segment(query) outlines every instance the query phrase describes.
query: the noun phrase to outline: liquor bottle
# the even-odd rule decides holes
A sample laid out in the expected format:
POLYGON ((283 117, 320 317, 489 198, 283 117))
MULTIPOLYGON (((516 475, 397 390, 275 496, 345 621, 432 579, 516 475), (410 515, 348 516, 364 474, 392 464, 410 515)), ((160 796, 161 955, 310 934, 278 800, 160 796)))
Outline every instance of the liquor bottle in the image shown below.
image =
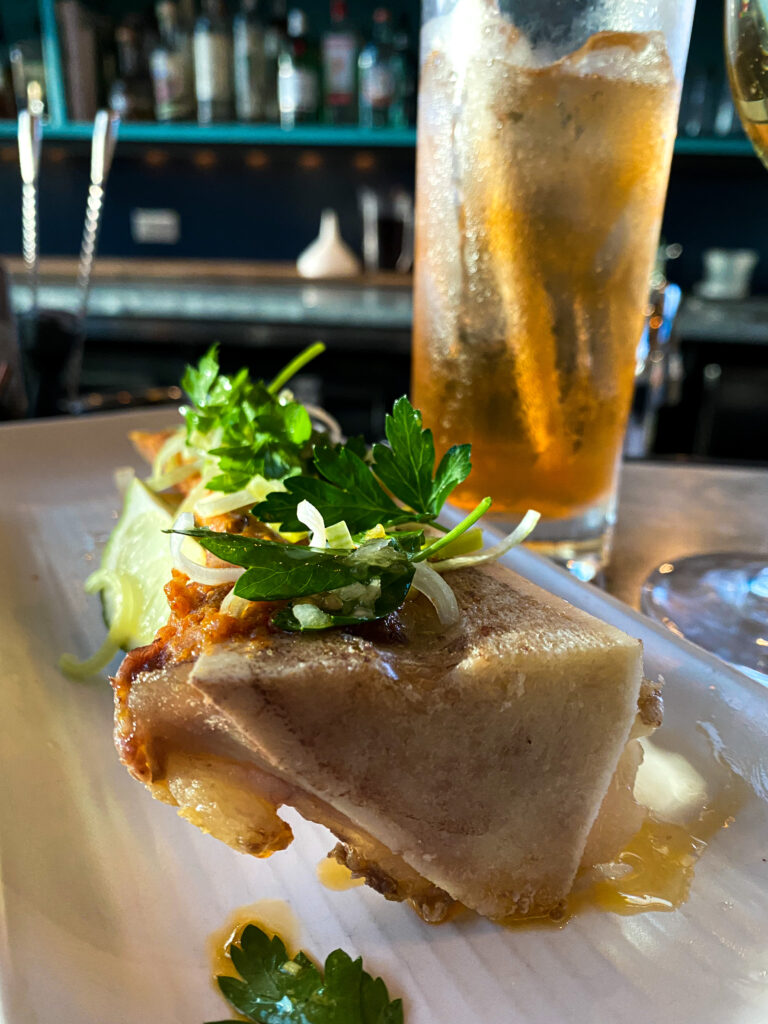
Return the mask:
POLYGON ((36 18, 34 33, 30 38, 12 44, 9 51, 9 60, 13 91, 17 110, 28 109, 37 114, 42 114, 45 108, 46 92, 45 66, 43 60, 39 20, 36 18))
POLYGON ((395 71, 390 12, 385 8, 377 8, 373 15, 373 28, 372 39, 361 51, 358 62, 359 74, 359 121, 361 126, 367 128, 382 127, 390 124, 391 110, 395 94, 395 71))
POLYGON ((3 36, 0 31, 0 120, 5 120, 15 118, 17 112, 14 97, 14 93, 11 75, 11 69, 7 45, 3 36))
POLYGON ((278 85, 279 57, 287 43, 287 11, 286 0, 273 0, 271 17, 264 34, 264 117, 268 122, 277 123, 280 119, 278 96, 278 85))
POLYGON ((151 120, 154 115, 154 102, 145 42, 149 38, 148 25, 141 15, 129 14, 118 25, 115 32, 118 77, 112 84, 109 97, 109 105, 125 120, 151 120))
POLYGON ((257 0, 241 0, 240 10, 233 19, 234 76, 235 106, 237 118, 242 121, 256 121, 264 118, 265 112, 265 35, 264 28, 257 14, 257 0))
POLYGON ((161 39, 149 58, 155 102, 155 115, 157 120, 163 122, 189 119, 194 116, 195 108, 191 38, 188 27, 180 22, 179 10, 174 0, 160 0, 156 6, 156 13, 161 39))
POLYGON ((230 120, 233 116, 232 38, 223 0, 202 0, 201 11, 194 28, 194 65, 198 120, 201 124, 230 120))
POLYGON ((288 42, 279 57, 278 90, 281 127, 292 128, 298 123, 314 122, 318 119, 319 80, 317 52, 308 35, 307 17, 303 11, 296 9, 290 11, 288 18, 288 42))
POLYGON ((79 0, 59 0, 56 4, 56 14, 65 84, 68 119, 75 121, 92 121, 98 108, 97 55, 97 35, 93 17, 79 0))
POLYGON ((330 6, 331 28, 322 36, 323 96, 325 120, 333 124, 349 124, 355 122, 357 115, 357 64, 359 49, 358 35, 348 20, 347 3, 343 0, 334 0, 330 6))
POLYGON ((415 53, 411 44, 408 15, 403 11, 393 38, 393 53, 395 96, 390 124, 394 127, 405 127, 416 124, 418 67, 415 53))

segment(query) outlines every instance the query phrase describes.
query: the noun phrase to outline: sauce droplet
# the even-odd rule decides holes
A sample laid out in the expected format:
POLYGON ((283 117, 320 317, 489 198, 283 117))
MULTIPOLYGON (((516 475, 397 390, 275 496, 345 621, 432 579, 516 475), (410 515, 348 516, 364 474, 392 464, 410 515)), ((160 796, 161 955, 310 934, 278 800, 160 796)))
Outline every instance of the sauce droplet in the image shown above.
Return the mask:
POLYGON ((364 884, 364 878, 354 878, 349 868, 330 857, 328 857, 318 863, 316 872, 319 881, 327 888, 334 891, 344 891, 364 884))
POLYGON ((716 755, 713 761, 701 762, 698 769, 682 755, 659 747, 653 741, 643 740, 644 760, 639 770, 635 788, 636 798, 651 809, 640 829, 628 842, 612 864, 588 870, 578 877, 568 903, 566 917, 590 908, 627 916, 646 911, 672 911, 687 902, 697 860, 717 833, 733 824, 733 814, 744 805, 750 792, 749 786, 716 755))
POLYGON ((300 947, 300 924, 290 906, 282 900, 263 900, 235 909, 228 917, 222 927, 216 930, 209 936, 208 945, 213 971, 214 985, 218 976, 238 977, 230 957, 229 948, 232 943, 238 941, 245 927, 249 924, 254 924, 270 936, 278 935, 284 942, 289 956, 295 956, 300 947))
POLYGON ((609 868, 610 873, 596 879, 585 889, 574 891, 568 901, 567 916, 592 908, 627 916, 645 911, 669 911, 679 907, 687 900, 696 862, 710 839, 722 825, 722 820, 717 823, 700 821, 691 827, 658 821, 649 818, 609 868))
POLYGON ((710 777, 707 783, 684 758, 646 748, 646 754, 653 767, 653 776, 643 795, 653 798, 654 811, 648 814, 639 830, 624 846, 613 862, 582 870, 577 877, 563 912, 558 916, 507 920, 508 927, 563 927, 573 915, 592 911, 607 912, 627 916, 649 911, 673 911, 687 901, 697 862, 709 843, 721 830, 729 828, 735 821, 734 816, 746 802, 751 792, 748 784, 718 759, 709 768, 710 777), (667 813, 673 820, 663 820, 667 813))

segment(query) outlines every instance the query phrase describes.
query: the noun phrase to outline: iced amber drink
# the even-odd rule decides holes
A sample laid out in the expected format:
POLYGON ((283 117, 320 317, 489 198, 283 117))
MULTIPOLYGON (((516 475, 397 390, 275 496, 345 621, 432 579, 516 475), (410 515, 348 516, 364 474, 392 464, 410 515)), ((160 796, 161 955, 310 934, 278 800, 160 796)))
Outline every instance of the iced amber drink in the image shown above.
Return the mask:
POLYGON ((544 519, 536 534, 547 551, 589 576, 607 557, 621 447, 632 394, 636 346, 641 334, 674 141, 681 75, 692 15, 693 0, 668 0, 655 6, 657 25, 643 1, 551 4, 513 1, 502 12, 489 0, 427 3, 423 33, 418 141, 413 381, 413 397, 443 450, 458 436, 473 442, 473 474, 458 500, 468 506, 492 493, 496 509, 515 513, 537 507, 544 519), (566 5, 579 12, 575 26, 556 23, 566 5), (637 7, 639 30, 627 13, 637 7), (536 15, 514 17, 522 7, 536 15))

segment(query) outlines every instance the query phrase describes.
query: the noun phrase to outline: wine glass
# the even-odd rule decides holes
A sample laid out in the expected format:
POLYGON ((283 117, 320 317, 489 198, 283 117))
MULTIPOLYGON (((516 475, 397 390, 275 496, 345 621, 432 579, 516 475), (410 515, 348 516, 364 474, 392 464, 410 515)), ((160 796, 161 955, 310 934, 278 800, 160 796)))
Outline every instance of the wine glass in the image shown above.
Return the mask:
MULTIPOLYGON (((676 633, 689 639, 733 664, 768 686, 768 567, 765 557, 746 552, 704 554, 664 563, 653 572, 642 588, 641 609, 676 633)), ((725 52, 734 103, 745 130, 763 164, 768 168, 768 0, 726 0, 725 21, 725 52)))

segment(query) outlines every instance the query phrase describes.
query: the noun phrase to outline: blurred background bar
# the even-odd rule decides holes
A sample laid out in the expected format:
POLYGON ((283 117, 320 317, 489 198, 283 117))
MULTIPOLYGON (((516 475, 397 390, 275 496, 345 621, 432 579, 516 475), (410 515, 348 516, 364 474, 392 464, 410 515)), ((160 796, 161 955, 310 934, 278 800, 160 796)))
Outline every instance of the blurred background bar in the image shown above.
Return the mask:
MULTIPOLYGON (((77 313, 76 269, 88 186, 93 119, 98 109, 113 108, 122 119, 89 300, 79 410, 173 398, 181 367, 219 339, 226 369, 248 362, 267 376, 298 346, 320 337, 330 348, 321 373, 299 378, 302 399, 328 406, 348 432, 380 437, 385 409, 409 387, 412 237, 419 2, 398 0, 380 6, 311 0, 292 7, 283 0, 0 0, 0 186, 6 199, 0 242, 8 283, 7 325, 29 310, 32 299, 21 256, 21 200, 16 119, 19 109, 42 109, 44 118, 39 184, 39 307, 66 315, 77 313), (302 279, 295 260, 317 236, 322 211, 335 210, 341 237, 365 269, 353 277, 302 279)), ((721 0, 698 0, 657 271, 650 292, 648 328, 638 352, 636 401, 626 451, 629 456, 768 463, 768 196, 763 171, 735 116, 723 65, 721 0)), ((0 405, 0 415, 17 415, 18 390, 14 404, 0 405)))

